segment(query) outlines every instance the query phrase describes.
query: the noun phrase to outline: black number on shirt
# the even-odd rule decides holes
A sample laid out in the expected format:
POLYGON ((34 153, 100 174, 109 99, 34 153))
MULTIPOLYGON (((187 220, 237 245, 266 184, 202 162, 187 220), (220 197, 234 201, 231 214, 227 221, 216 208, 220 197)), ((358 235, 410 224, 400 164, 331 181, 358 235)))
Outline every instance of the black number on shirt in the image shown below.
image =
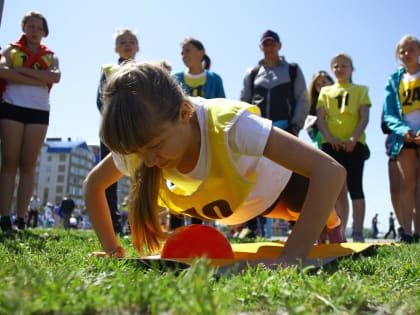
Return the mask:
POLYGON ((348 106, 349 102, 349 93, 345 93, 344 96, 344 104, 343 102, 343 95, 339 95, 336 97, 337 101, 337 104, 339 110, 343 105, 345 106, 348 106))
POLYGON ((191 216, 194 217, 205 219, 215 219, 213 220, 229 217, 233 212, 229 204, 226 200, 216 200, 208 204, 203 207, 202 212, 203 213, 205 217, 199 214, 195 208, 190 208, 183 212, 183 213, 191 216))
POLYGON ((403 93, 404 99, 402 103, 403 106, 409 106, 413 105, 413 102, 418 101, 420 101, 420 87, 415 87, 417 88, 405 90, 403 93))

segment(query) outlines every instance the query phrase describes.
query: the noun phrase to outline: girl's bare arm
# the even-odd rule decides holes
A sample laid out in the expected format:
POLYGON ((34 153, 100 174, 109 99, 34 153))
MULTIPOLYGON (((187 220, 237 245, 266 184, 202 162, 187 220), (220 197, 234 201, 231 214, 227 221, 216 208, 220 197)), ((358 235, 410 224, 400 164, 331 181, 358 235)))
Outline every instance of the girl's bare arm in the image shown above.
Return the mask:
POLYGON ((286 264, 296 264, 298 259, 305 259, 314 243, 324 227, 328 217, 334 206, 345 179, 346 173, 344 168, 331 157, 307 143, 273 126, 264 151, 264 156, 283 166, 292 170, 306 177, 310 180, 306 197, 301 212, 300 216, 293 229, 285 245, 282 256, 286 264))
POLYGON ((115 165, 111 154, 108 154, 108 156, 92 169, 86 178, 83 184, 83 188, 84 196, 87 208, 92 225, 104 250, 109 253, 115 250, 118 246, 118 242, 114 232, 110 212, 105 193, 105 190, 112 184, 119 180, 122 176, 122 175, 115 165))

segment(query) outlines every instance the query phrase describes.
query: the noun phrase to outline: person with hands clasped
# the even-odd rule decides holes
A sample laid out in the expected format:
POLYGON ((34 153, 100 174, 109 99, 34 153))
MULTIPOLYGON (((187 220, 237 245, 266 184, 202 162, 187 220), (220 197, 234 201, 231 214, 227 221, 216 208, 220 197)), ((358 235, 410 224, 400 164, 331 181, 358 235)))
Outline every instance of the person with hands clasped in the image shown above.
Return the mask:
MULTIPOLYGON (((352 201, 353 217, 353 241, 364 242, 363 229, 363 224, 365 213, 365 199, 363 189, 363 170, 368 150, 365 139, 365 130, 369 120, 369 111, 371 104, 367 87, 352 83, 353 62, 348 54, 338 54, 331 60, 331 68, 336 78, 336 83, 322 88, 317 103, 317 125, 322 134, 322 150, 331 156, 347 169, 347 187, 343 188, 338 201, 347 199, 347 188, 352 201)), ((344 234, 348 218, 348 210, 340 213, 340 209, 346 210, 344 206, 338 209, 338 214, 344 222, 342 226, 344 234)))
MULTIPOLYGON (((317 115, 316 111, 316 107, 318 99, 319 93, 322 87, 334 84, 333 78, 324 70, 320 70, 313 75, 308 89, 308 96, 310 107, 309 114, 313 116, 317 115)), ((308 129, 308 134, 311 139, 315 145, 319 148, 321 148, 322 140, 322 135, 315 124, 308 129)))
POLYGON ((59 82, 61 75, 58 58, 55 54, 42 43, 42 39, 48 36, 49 30, 46 18, 40 12, 30 11, 23 18, 21 24, 23 33, 19 40, 7 46, 3 52, 0 62, 0 78, 6 82, 0 106, 0 131, 1 153, 0 188, 0 226, 3 231, 14 231, 10 217, 16 176, 19 169, 19 181, 17 189, 17 202, 16 206, 17 218, 17 229, 25 229, 25 216, 34 188, 35 171, 37 158, 44 141, 48 129, 50 108, 49 95, 52 84, 59 82))
POLYGON ((158 252, 167 236, 161 227, 159 215, 160 205, 174 212, 231 225, 239 224, 259 215, 281 215, 290 209, 300 214, 296 224, 286 243, 280 259, 283 265, 297 264, 300 260, 305 259, 328 219, 345 179, 345 169, 326 154, 292 135, 273 126, 270 120, 260 117, 258 107, 247 103, 224 99, 206 99, 185 96, 181 86, 162 67, 149 64, 131 64, 122 65, 111 77, 104 92, 105 104, 101 129, 101 138, 112 152, 91 170, 84 182, 84 196, 93 227, 105 252, 111 256, 124 257, 124 251, 119 245, 113 229, 105 194, 105 188, 125 174, 131 176, 133 184, 129 199, 129 218, 133 243, 140 255, 158 252))
POLYGON ((411 243, 418 240, 420 232, 420 187, 420 100, 419 96, 420 86, 420 66, 419 62, 420 54, 420 41, 415 37, 411 35, 404 35, 397 44, 396 53, 396 57, 402 62, 403 66, 389 77, 385 90, 386 92, 384 106, 383 120, 392 133, 391 138, 391 155, 396 156, 398 168, 400 172, 400 202, 402 218, 402 229, 401 242, 411 243), (413 232, 413 222, 414 224, 414 235, 413 232))

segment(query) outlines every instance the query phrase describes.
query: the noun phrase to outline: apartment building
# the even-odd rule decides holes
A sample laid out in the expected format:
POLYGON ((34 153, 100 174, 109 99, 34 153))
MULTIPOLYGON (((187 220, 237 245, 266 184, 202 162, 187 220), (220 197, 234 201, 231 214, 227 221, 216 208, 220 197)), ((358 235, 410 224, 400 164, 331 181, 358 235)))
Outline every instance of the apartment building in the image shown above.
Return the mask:
MULTIPOLYGON (((89 145, 84 141, 76 141, 69 138, 64 140, 61 138, 47 138, 42 148, 39 156, 37 162, 34 191, 37 193, 43 204, 50 202, 54 204, 60 204, 63 198, 67 193, 71 194, 74 201, 79 208, 84 208, 85 205, 83 197, 82 185, 85 178, 88 173, 99 161, 99 146, 93 146, 89 145)), ((128 178, 123 178, 118 185, 118 195, 120 203, 128 195, 130 182, 128 178)))

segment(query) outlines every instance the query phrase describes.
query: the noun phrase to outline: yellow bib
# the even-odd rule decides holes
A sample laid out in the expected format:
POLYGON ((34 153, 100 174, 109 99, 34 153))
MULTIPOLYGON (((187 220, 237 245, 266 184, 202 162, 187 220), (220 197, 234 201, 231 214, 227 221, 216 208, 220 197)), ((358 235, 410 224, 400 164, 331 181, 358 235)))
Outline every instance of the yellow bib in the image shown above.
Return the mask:
POLYGON ((254 186, 256 177, 255 173, 249 174, 245 177, 239 174, 229 154, 228 143, 228 130, 242 112, 248 111, 258 115, 260 114, 258 107, 246 103, 222 99, 212 99, 207 102, 208 109, 208 141, 209 149, 208 151, 210 163, 207 176, 195 191, 188 195, 177 194, 176 189, 170 189, 166 184, 161 187, 159 204, 176 212, 209 220, 219 219, 228 217, 243 203, 254 186))

